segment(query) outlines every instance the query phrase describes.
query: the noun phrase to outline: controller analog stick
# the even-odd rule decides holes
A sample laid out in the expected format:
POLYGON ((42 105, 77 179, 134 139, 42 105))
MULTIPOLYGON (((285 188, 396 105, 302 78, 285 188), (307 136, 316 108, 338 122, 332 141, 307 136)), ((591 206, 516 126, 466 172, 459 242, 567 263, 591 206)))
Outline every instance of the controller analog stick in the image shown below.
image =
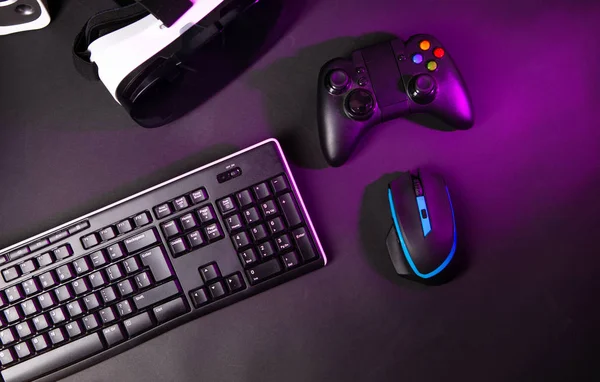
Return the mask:
POLYGON ((351 116, 360 119, 368 118, 373 111, 375 107, 375 102, 373 97, 371 93, 366 90, 362 89, 356 89, 349 94, 347 100, 347 110, 351 116))
POLYGON ((411 99, 415 102, 419 104, 427 104, 433 101, 435 97, 437 86, 435 79, 431 76, 427 74, 421 74, 412 78, 409 82, 409 95, 411 99))
POLYGON ((340 94, 344 92, 350 83, 350 79, 348 75, 344 70, 339 69, 333 71, 329 74, 328 79, 329 91, 333 94, 340 94))

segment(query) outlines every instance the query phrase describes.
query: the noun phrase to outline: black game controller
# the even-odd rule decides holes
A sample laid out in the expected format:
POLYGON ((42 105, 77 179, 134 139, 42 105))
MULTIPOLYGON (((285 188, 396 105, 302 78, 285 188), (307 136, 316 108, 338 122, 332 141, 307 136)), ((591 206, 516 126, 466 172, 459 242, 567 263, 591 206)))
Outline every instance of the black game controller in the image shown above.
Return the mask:
POLYGON ((462 77, 444 48, 433 36, 421 34, 412 36, 406 43, 399 39, 385 42, 353 52, 351 59, 336 58, 325 64, 320 70, 318 88, 318 113, 319 131, 323 152, 330 165, 335 167, 343 165, 351 154, 363 133, 372 127, 385 121, 416 113, 426 113, 434 116, 456 129, 469 129, 474 123, 471 101, 462 77))

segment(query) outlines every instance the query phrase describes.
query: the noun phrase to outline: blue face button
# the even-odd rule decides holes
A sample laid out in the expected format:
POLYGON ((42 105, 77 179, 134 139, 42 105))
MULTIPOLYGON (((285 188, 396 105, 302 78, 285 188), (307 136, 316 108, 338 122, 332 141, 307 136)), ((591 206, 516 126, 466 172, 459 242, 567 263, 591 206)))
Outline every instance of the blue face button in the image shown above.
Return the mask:
POLYGON ((423 62, 423 57, 422 55, 417 53, 412 56, 412 60, 415 64, 419 64, 423 62))

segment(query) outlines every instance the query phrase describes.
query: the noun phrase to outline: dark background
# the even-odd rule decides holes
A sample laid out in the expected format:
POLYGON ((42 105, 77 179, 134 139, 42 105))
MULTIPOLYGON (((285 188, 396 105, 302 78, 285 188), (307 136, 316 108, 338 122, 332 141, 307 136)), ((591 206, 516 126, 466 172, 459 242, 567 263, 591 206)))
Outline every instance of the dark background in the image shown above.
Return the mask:
POLYGON ((596 380, 600 375, 597 368, 600 276, 600 214, 600 121, 598 114, 600 75, 600 3, 592 1, 511 1, 288 0, 275 29, 273 43, 262 57, 215 96, 176 122, 152 131, 136 126, 100 83, 87 82, 74 71, 70 51, 73 38, 89 16, 112 5, 108 0, 50 0, 54 22, 43 30, 0 37, 0 247, 4 247, 273 135, 281 140, 331 262, 328 267, 190 323, 69 378, 65 381, 409 381, 470 380, 475 381, 596 380), (477 123, 470 131, 440 132, 402 118, 373 129, 344 168, 327 168, 319 148, 316 127, 316 77, 323 62, 394 34, 405 39, 418 32, 438 36, 459 67, 471 92, 477 123), (431 165, 446 175, 454 200, 467 271, 445 286, 424 288, 395 278, 382 243, 390 223, 382 200, 389 173, 431 165))

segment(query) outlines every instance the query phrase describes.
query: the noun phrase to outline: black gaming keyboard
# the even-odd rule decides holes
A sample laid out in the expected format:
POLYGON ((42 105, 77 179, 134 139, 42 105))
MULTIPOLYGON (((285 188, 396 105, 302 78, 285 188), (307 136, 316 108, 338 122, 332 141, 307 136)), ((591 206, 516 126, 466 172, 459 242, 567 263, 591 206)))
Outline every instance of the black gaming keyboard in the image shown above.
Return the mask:
POLYGON ((99 362, 184 323, 324 266, 326 258, 278 142, 271 139, 175 178, 87 215, 0 251, 0 343, 0 374, 4 382, 18 382, 34 380, 55 380, 99 362))

